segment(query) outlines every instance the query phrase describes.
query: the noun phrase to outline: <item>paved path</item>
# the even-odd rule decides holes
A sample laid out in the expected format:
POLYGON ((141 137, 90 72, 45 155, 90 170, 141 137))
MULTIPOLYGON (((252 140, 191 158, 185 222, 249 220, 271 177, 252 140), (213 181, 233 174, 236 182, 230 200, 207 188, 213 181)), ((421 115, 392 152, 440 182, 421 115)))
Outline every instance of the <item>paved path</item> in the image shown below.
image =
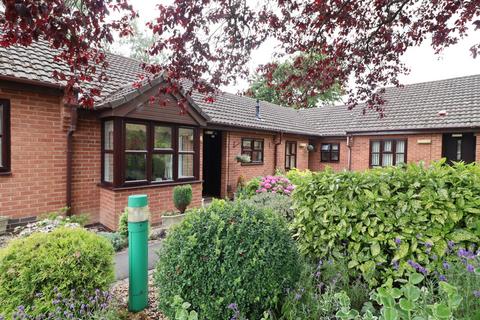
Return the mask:
MULTIPOLYGON (((127 250, 117 253, 115 259, 115 271, 116 281, 121 280, 129 277, 129 265, 128 248, 127 250)), ((157 240, 149 243, 148 262, 149 270, 153 269, 158 259, 157 251, 162 247, 162 241, 157 240)))

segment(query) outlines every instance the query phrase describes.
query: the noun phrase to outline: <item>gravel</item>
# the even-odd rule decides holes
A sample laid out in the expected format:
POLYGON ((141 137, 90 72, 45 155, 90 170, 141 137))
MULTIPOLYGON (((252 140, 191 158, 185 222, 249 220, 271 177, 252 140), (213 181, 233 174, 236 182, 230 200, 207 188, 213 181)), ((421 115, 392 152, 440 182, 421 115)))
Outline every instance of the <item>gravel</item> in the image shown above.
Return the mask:
POLYGON ((9 241, 17 237, 15 235, 11 233, 7 233, 3 235, 0 235, 0 248, 5 247, 9 241))
MULTIPOLYGON (((130 314, 128 319, 143 320, 168 320, 168 318, 158 311, 157 306, 156 291, 153 284, 153 273, 151 270, 149 273, 149 304, 146 310, 143 311, 136 314, 130 314)), ((115 299, 119 302, 121 308, 127 308, 128 300, 128 278, 123 280, 122 280, 115 283, 112 288, 112 294, 115 299)))

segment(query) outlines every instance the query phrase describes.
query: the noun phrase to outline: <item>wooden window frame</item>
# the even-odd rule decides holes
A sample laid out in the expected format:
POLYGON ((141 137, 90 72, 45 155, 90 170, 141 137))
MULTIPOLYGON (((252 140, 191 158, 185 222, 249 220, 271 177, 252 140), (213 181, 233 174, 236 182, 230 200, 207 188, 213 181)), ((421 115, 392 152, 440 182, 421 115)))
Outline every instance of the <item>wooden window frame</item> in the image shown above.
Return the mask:
POLYGON ((102 138, 101 144, 102 160, 101 179, 102 183, 105 187, 120 188, 126 188, 130 187, 169 184, 174 184, 195 181, 199 179, 200 140, 198 127, 153 121, 125 118, 105 118, 102 122, 102 138), (125 181, 126 162, 125 155, 128 153, 126 149, 126 127, 127 123, 146 125, 147 144, 146 151, 141 153, 146 153, 146 180, 125 181), (194 151, 189 153, 194 155, 193 170, 194 176, 181 178, 178 177, 178 161, 179 157, 178 144, 178 132, 179 128, 184 128, 193 129, 194 139, 194 151), (113 152, 114 156, 113 167, 114 174, 112 183, 104 181, 104 156, 105 152, 104 147, 105 142, 104 129, 104 122, 114 119, 114 148, 113 152), (153 180, 153 162, 152 157, 157 154, 172 154, 172 180, 156 181, 153 180), (172 149, 154 149, 155 127, 170 127, 172 130, 172 149))
POLYGON ((175 181, 179 181, 190 180, 195 177, 195 162, 196 156, 195 156, 198 152, 199 151, 195 151, 195 143, 194 146, 194 151, 181 151, 180 152, 178 142, 179 144, 179 129, 193 129, 194 139, 195 141, 196 131, 195 133, 195 128, 186 126, 178 126, 176 130, 175 129, 176 133, 175 136, 177 147, 176 145, 175 153, 177 156, 176 164, 176 168, 174 165, 174 167, 176 171, 176 176, 174 172, 175 181), (179 170, 178 166, 180 155, 184 155, 184 154, 188 155, 189 154, 193 154, 194 162, 194 166, 193 170, 194 176, 192 177, 187 176, 181 177, 179 177, 179 170))
POLYGON ((263 165, 264 163, 264 139, 254 138, 242 138, 241 141, 241 154, 250 156, 250 162, 246 163, 242 163, 242 165, 263 165), (253 161, 253 152, 261 152, 261 161, 253 161), (251 148, 248 148, 248 149, 244 147, 244 141, 251 141, 251 148), (261 142, 261 149, 255 149, 255 142, 261 142))
POLYGON ((374 139, 370 140, 369 159, 369 168, 376 168, 387 167, 383 165, 383 156, 385 153, 392 154, 392 166, 397 165, 396 160, 397 154, 404 154, 404 159, 403 163, 407 163, 407 161, 408 139, 399 139, 397 138, 393 139, 374 139), (380 152, 378 152, 379 156, 379 165, 373 165, 372 163, 373 155, 372 151, 372 147, 375 142, 380 142, 380 152), (384 152, 384 145, 385 141, 392 141, 392 152, 384 152), (404 153, 397 153, 397 149, 396 146, 399 141, 404 141, 404 153))
POLYGON ((336 163, 340 161, 340 143, 332 142, 333 143, 327 142, 329 143, 321 143, 320 148, 320 162, 332 163, 336 163), (323 154, 324 152, 322 147, 325 145, 329 145, 328 158, 329 159, 325 159, 323 158, 323 154), (332 146, 335 145, 339 146, 338 147, 338 151, 336 151, 337 155, 338 153, 337 160, 332 160, 332 154, 333 152, 334 154, 332 146))
POLYGON ((293 156, 295 164, 294 168, 295 167, 297 167, 297 142, 295 141, 286 141, 285 144, 285 170, 289 170, 293 169, 288 165, 286 165, 291 163, 291 161, 289 161, 293 156), (292 145, 293 145, 294 151, 293 155, 289 153, 291 149, 292 148, 288 148, 292 145))
POLYGON ((1 120, 2 122, 2 130, 0 133, 1 146, 0 150, 2 161, 4 163, 0 163, 0 175, 7 175, 11 173, 11 156, 10 125, 10 101, 6 99, 0 99, 0 106, 3 110, 3 115, 1 120))
POLYGON ((105 154, 112 154, 113 160, 113 168, 115 168, 115 152, 114 154, 115 146, 115 131, 116 133, 115 123, 114 119, 104 119, 106 120, 102 121, 101 128, 101 180, 102 184, 105 184, 112 185, 114 181, 115 173, 115 169, 113 169, 113 177, 112 181, 106 181, 105 178, 105 154), (113 141, 113 148, 110 150, 105 149, 105 124, 110 121, 112 121, 113 125, 114 132, 113 141))

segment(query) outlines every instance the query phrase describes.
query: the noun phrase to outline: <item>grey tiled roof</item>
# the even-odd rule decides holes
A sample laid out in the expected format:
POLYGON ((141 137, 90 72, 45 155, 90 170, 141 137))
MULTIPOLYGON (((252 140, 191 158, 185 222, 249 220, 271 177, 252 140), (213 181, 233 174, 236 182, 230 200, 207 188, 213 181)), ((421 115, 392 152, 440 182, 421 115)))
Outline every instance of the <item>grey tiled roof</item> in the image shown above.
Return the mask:
POLYGON ((346 131, 352 124, 354 122, 355 116, 358 112, 355 110, 348 110, 347 106, 339 105, 334 106, 330 105, 326 105, 321 107, 300 110, 301 117, 312 126, 317 134, 321 136, 341 136, 346 135, 346 131))
MULTIPOLYGON (((58 54, 58 51, 49 47, 46 41, 33 42, 29 47, 17 45, 8 48, 0 47, 0 76, 16 78, 40 82, 53 85, 62 85, 51 75, 54 70, 61 71, 67 74, 70 72, 69 67, 64 64, 54 61, 54 57, 58 54)), ((133 82, 138 79, 138 75, 143 73, 140 62, 130 58, 108 53, 107 58, 109 66, 106 72, 109 79, 109 81, 98 84, 102 89, 101 97, 98 100, 99 103, 113 94, 120 88, 133 82)))
POLYGON ((355 118, 355 122, 349 126, 348 131, 353 132, 380 131, 407 130, 418 130, 452 128, 480 128, 480 74, 462 77, 407 85, 403 87, 390 87, 385 89, 384 97, 386 101, 384 117, 380 118, 377 112, 368 109, 365 116, 358 114, 355 118), (446 116, 439 115, 440 111, 446 111, 446 116))
MULTIPOLYGON (((386 101, 384 117, 380 118, 378 113, 369 110, 363 115, 361 106, 349 111, 346 106, 327 106, 304 110, 296 110, 261 101, 261 120, 255 118, 255 99, 221 92, 213 103, 206 103, 202 94, 194 93, 190 99, 198 108, 209 124, 221 126, 232 126, 257 130, 278 131, 319 136, 342 136, 349 132, 361 132, 419 130, 450 128, 480 128, 480 75, 476 75, 451 79, 408 85, 401 87, 386 88, 384 95, 386 101), (447 115, 443 116, 439 115, 439 111, 446 111, 447 115)), ((0 47, 0 76, 30 80, 55 85, 59 84, 52 76, 53 69, 68 72, 68 68, 53 61, 56 52, 43 41, 39 41, 28 47, 18 46, 7 48, 0 47)), ((143 72, 139 61, 113 54, 107 54, 109 66, 107 70, 108 81, 102 84, 102 95, 96 102, 96 108, 110 108, 115 107, 141 94, 150 86, 158 83, 161 79, 155 79, 143 88, 135 89, 131 86, 143 72)))
POLYGON ((237 95, 228 93, 221 93, 215 97, 214 103, 205 102, 202 94, 196 93, 192 93, 192 99, 210 118, 208 122, 213 124, 225 126, 232 126, 253 129, 272 131, 280 131, 288 133, 293 133, 309 135, 319 135, 314 127, 303 118, 300 111, 290 108, 284 107, 260 100, 260 119, 256 119, 256 100, 250 97, 237 95))

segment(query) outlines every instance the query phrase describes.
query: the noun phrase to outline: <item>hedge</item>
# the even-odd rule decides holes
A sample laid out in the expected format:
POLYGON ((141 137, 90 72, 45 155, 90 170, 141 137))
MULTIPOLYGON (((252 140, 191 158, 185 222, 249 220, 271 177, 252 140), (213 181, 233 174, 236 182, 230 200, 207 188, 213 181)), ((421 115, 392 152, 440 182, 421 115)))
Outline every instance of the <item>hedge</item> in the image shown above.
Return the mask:
POLYGON ((214 201, 209 207, 192 210, 181 223, 171 230, 162 247, 154 276, 158 294, 159 306, 163 313, 171 319, 175 318, 174 297, 179 296, 190 303, 193 310, 197 311, 200 320, 218 320, 229 319, 234 313, 233 309, 237 309, 249 319, 260 319, 264 311, 276 307, 287 289, 293 288, 300 275, 301 262, 297 250, 283 219, 269 210, 264 210, 239 202, 214 201))
POLYGON ((97 235, 82 228, 60 228, 48 233, 34 233, 28 237, 12 240, 9 245, 0 251, 0 316, 10 319, 12 314, 20 306, 29 314, 35 317, 57 311, 55 300, 67 298, 72 295, 72 290, 83 294, 76 298, 75 304, 88 303, 87 299, 98 290, 107 290, 114 279, 113 249, 109 241, 97 235), (82 297, 86 301, 81 301, 82 297))
POLYGON ((295 235, 301 252, 316 258, 346 255, 349 268, 354 268, 360 271, 372 287, 386 282, 391 283, 409 269, 408 260, 413 260, 430 269, 442 261, 442 257, 453 243, 465 246, 479 241, 480 229, 480 167, 474 164, 466 165, 461 163, 450 166, 441 161, 427 167, 415 164, 357 172, 347 172, 335 173, 331 170, 307 175, 299 183, 293 195, 296 215, 293 225, 295 235), (428 252, 433 252, 433 259, 429 257, 428 252))

